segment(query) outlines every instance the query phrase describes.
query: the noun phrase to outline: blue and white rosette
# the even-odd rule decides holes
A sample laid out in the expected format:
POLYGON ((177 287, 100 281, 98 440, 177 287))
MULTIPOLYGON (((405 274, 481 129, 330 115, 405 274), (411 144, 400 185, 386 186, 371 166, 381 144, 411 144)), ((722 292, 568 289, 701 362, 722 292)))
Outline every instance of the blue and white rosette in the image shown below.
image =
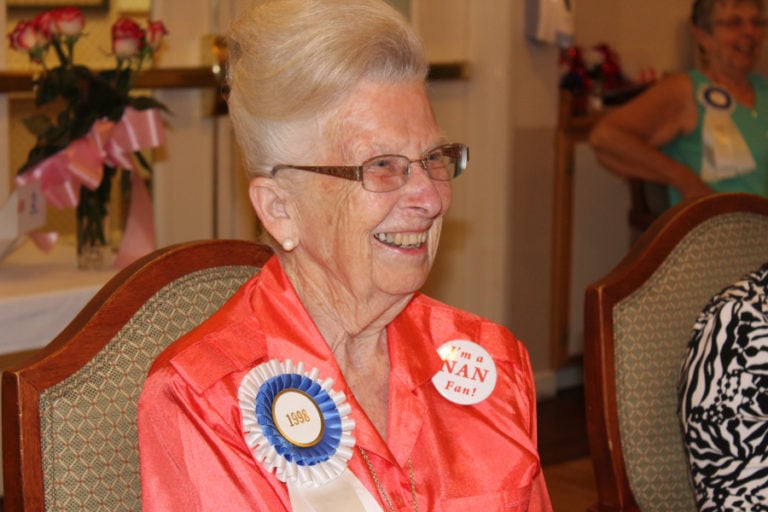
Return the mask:
POLYGON ((244 437, 256 460, 269 471, 274 470, 277 478, 295 488, 319 488, 331 482, 345 472, 348 460, 352 457, 355 440, 352 434, 355 424, 350 416, 351 410, 344 393, 332 390, 334 379, 319 380, 317 368, 305 373, 303 363, 293 364, 291 360, 280 361, 273 359, 254 368, 243 378, 237 395, 242 413, 244 437))
POLYGON ((704 118, 702 125, 703 153, 702 157, 701 176, 705 182, 713 182, 751 172, 756 168, 756 163, 741 133, 731 117, 736 107, 734 100, 727 90, 713 84, 703 84, 697 92, 699 102, 705 107, 704 118))

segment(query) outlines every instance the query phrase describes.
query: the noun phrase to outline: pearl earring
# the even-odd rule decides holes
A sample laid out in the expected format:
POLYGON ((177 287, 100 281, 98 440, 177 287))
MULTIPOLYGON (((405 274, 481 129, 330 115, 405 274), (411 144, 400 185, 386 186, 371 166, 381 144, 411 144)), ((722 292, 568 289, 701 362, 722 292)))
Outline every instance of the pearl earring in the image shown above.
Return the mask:
POLYGON ((288 252, 292 251, 295 247, 295 243, 292 239, 288 238, 281 243, 283 249, 287 252, 288 252))

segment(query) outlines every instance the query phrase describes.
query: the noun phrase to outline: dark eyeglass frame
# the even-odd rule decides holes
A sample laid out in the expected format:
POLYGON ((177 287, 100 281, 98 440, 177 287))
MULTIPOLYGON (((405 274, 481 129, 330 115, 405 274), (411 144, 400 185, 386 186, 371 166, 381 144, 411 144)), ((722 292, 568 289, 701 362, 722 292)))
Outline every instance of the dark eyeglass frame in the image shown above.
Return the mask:
POLYGON ((768 25, 768 18, 764 17, 743 18, 739 17, 731 17, 731 18, 715 20, 712 23, 713 26, 719 26, 724 27, 730 30, 737 30, 741 29, 747 25, 751 25, 753 29, 764 30, 768 25))
POLYGON ((290 169, 303 170, 360 182, 365 190, 373 192, 387 192, 397 190, 406 183, 410 174, 411 164, 418 162, 431 179, 435 181, 448 182, 462 174, 466 170, 466 166, 469 159, 469 149, 465 144, 457 143, 451 143, 438 146, 424 152, 421 158, 412 160, 403 155, 391 154, 378 155, 368 159, 358 166, 309 166, 280 164, 273 167, 269 174, 274 177, 279 170, 290 169), (397 187, 385 190, 371 190, 365 186, 364 171, 367 166, 376 161, 388 157, 394 157, 407 160, 408 164, 404 170, 403 174, 406 178, 397 187), (437 150, 441 150, 444 154, 455 161, 453 174, 447 179, 435 178, 430 172, 428 164, 428 157, 437 150))

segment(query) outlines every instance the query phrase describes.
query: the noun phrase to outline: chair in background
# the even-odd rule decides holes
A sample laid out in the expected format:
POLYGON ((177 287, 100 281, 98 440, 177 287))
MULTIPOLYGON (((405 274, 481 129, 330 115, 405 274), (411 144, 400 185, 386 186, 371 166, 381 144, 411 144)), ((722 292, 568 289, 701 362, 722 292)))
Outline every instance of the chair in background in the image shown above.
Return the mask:
POLYGON ((768 199, 746 194, 717 194, 681 203, 662 214, 641 236, 618 266, 602 279, 587 288, 585 299, 584 373, 587 429, 599 501, 588 510, 595 512, 642 511, 696 511, 693 494, 688 482, 687 464, 677 414, 677 384, 681 363, 696 318, 711 296, 768 260, 768 199))
POLYGON ((669 208, 669 199, 667 193, 667 186, 635 178, 629 178, 628 183, 630 194, 630 209, 628 213, 628 222, 630 227, 638 234, 643 232, 651 225, 653 221, 669 208))
POLYGON ((19 368, 4 372, 2 382, 2 409, 5 510, 141 510, 141 499, 136 418, 137 401, 148 371, 156 356, 173 341, 199 324, 221 306, 245 281, 259 270, 271 254, 270 248, 249 242, 229 240, 185 243, 156 251, 124 269, 105 285, 74 320, 52 342, 19 368))

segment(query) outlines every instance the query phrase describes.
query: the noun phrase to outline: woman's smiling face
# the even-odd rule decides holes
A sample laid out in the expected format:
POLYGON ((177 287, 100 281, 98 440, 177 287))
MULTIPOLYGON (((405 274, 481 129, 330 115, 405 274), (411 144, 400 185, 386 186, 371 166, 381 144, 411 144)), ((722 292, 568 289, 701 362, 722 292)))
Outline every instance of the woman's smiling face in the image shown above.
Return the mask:
MULTIPOLYGON (((425 282, 435 258, 443 217, 451 203, 451 182, 432 181, 417 161, 411 164, 410 176, 402 187, 394 191, 377 193, 365 190, 359 182, 311 173, 305 174, 295 192, 292 216, 298 231, 299 246, 291 255, 304 280, 313 281, 322 288, 339 287, 359 300, 368 300, 381 293, 398 297, 416 292, 425 282)), ((330 131, 331 148, 316 165, 358 165, 375 155, 398 154, 416 160, 425 152, 445 142, 438 127, 422 83, 388 85, 363 81, 344 103, 330 131)))
POLYGON ((758 60, 760 51, 765 34, 765 16, 754 2, 741 0, 728 0, 724 2, 717 2, 712 12, 711 28, 709 32, 703 30, 699 32, 699 42, 705 49, 706 55, 710 65, 723 72, 734 71, 745 73, 752 71, 758 60))

